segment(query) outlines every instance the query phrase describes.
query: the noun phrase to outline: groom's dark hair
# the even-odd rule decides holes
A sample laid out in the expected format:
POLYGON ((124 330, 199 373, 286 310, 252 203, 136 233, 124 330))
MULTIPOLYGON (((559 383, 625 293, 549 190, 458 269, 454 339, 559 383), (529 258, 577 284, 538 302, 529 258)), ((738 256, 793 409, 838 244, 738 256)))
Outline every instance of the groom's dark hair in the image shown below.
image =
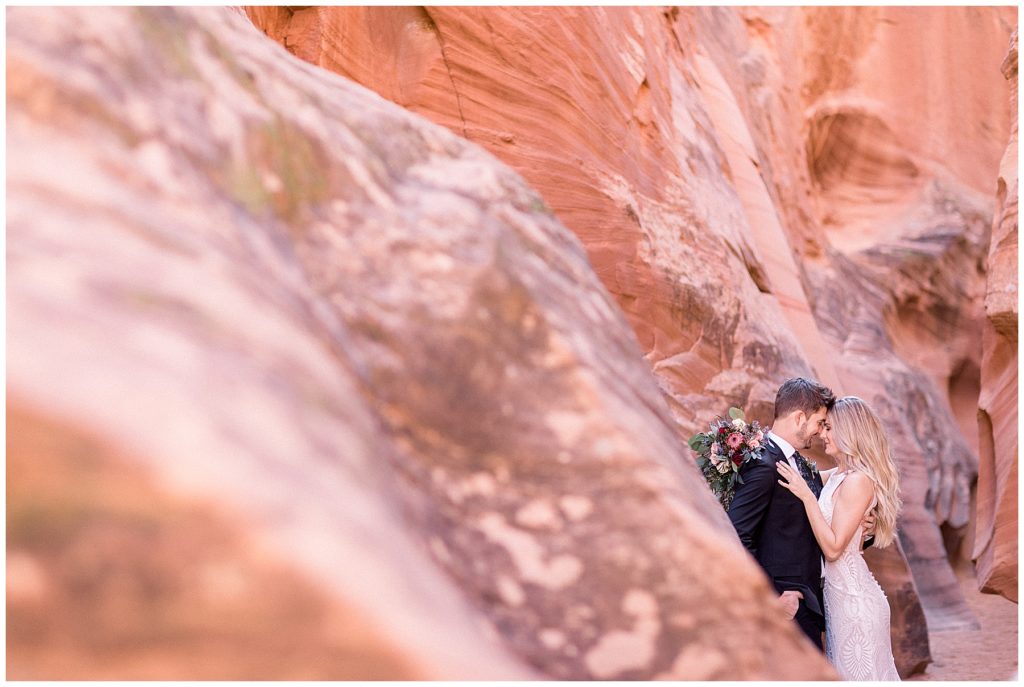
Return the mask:
POLYGON ((778 390, 775 401, 774 419, 785 416, 797 410, 802 410, 806 415, 811 415, 823 406, 829 411, 836 400, 832 390, 817 382, 800 377, 787 380, 778 390))

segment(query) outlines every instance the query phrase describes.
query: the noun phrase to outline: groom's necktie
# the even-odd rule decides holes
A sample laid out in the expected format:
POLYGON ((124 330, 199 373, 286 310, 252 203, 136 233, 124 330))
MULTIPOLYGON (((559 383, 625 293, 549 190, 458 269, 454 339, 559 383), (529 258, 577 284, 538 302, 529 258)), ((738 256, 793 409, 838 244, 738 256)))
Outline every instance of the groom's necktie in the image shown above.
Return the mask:
POLYGON ((820 496, 821 487, 817 480, 814 479, 809 462, 797 450, 793 455, 799 469, 800 474, 809 487, 816 498, 820 496))

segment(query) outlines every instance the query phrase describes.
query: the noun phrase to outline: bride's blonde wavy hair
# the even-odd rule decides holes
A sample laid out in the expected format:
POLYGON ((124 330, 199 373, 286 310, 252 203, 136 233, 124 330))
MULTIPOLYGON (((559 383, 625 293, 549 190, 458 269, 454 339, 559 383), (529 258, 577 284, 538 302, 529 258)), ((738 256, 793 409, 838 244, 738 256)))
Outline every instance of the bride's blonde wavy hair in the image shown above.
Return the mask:
POLYGON ((886 433, 879 418, 866 402, 856 396, 848 396, 837 400, 828 413, 832 441, 845 457, 848 469, 859 470, 868 476, 873 483, 877 504, 874 509, 876 518, 875 535, 875 546, 886 547, 894 540, 896 532, 896 522, 901 506, 898 472, 894 463, 886 433))

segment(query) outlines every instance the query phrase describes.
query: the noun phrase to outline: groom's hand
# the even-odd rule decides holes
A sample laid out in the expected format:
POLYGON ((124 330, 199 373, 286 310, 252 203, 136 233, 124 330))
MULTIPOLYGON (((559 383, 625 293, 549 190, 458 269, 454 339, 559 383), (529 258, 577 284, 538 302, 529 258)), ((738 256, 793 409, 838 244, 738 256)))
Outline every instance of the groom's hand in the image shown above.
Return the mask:
POLYGON ((791 590, 782 592, 780 599, 785 610, 787 619, 793 619, 795 616, 799 607, 799 601, 804 598, 802 592, 791 590))
POLYGON ((866 548, 873 541, 874 537, 876 523, 876 519, 873 511, 868 511, 862 519, 860 525, 863 529, 862 548, 866 548))

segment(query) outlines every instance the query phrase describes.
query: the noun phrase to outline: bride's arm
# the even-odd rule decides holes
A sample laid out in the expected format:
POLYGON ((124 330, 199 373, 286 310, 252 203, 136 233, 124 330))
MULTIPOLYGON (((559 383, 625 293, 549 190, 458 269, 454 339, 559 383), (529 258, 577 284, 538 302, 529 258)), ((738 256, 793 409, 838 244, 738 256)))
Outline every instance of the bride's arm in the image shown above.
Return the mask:
POLYGON ((783 462, 779 461, 777 468, 784 479, 779 482, 797 496, 803 502, 814 534, 825 558, 830 561, 836 560, 848 545, 870 503, 873 493, 873 486, 867 476, 856 472, 851 473, 836 492, 831 526, 827 523, 813 494, 802 478, 783 462))

